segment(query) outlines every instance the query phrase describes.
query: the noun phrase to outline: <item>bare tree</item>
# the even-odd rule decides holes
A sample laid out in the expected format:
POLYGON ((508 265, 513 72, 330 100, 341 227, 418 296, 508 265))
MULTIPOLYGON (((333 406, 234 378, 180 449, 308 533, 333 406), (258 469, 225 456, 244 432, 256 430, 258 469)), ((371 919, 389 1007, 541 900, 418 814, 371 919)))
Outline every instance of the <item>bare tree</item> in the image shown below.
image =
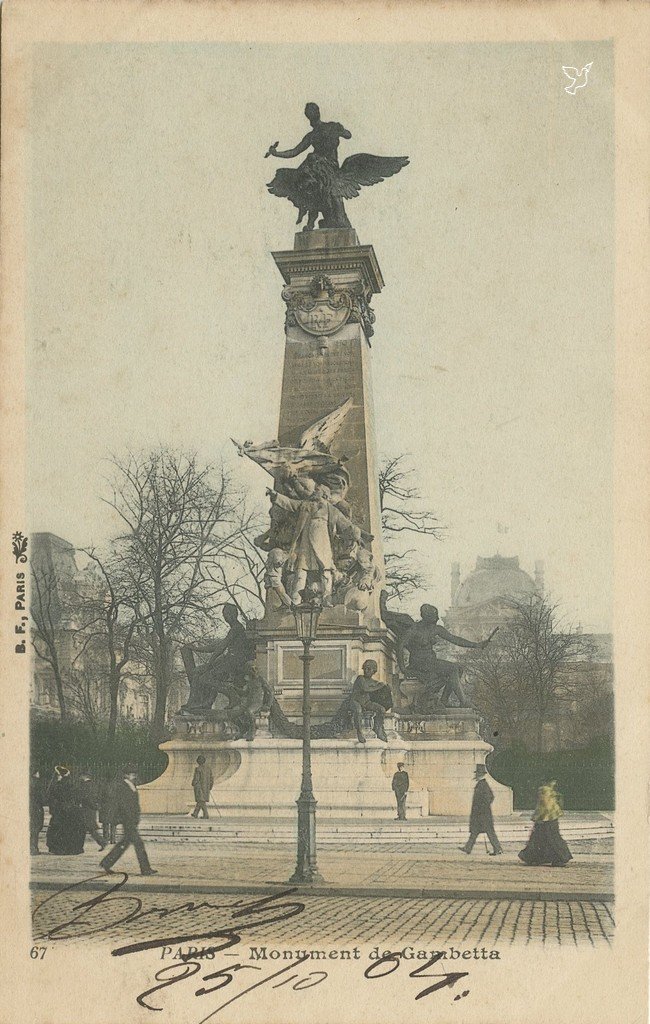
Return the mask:
POLYGON ((32 617, 34 625, 32 640, 37 656, 48 665, 54 678, 62 722, 72 717, 81 718, 96 735, 104 715, 107 698, 107 670, 108 660, 101 628, 104 614, 103 598, 82 574, 71 576, 65 573, 58 573, 55 565, 49 565, 45 561, 32 567, 32 617))
POLYGON ((536 744, 539 751, 543 746, 543 730, 551 711, 562 697, 565 689, 565 669, 568 663, 590 656, 592 648, 590 641, 579 630, 561 617, 558 606, 538 597, 532 597, 527 602, 518 604, 516 634, 518 638, 528 689, 531 697, 536 729, 536 744))
POLYGON ((31 598, 30 609, 33 626, 32 635, 32 643, 36 654, 50 669, 54 678, 61 722, 69 721, 69 711, 66 700, 65 683, 71 659, 64 646, 71 643, 70 636, 61 628, 63 608, 58 580, 53 570, 47 566, 32 565, 31 580, 31 598))
POLYGON ((268 517, 257 510, 249 511, 244 502, 235 512, 237 532, 224 547, 218 560, 210 568, 211 578, 220 586, 229 601, 235 605, 244 621, 248 621, 265 608, 266 591, 264 586, 265 566, 264 556, 255 543, 255 538, 264 532, 267 526, 268 517))
POLYGON ((100 727, 105 717, 106 680, 102 670, 103 666, 99 664, 93 669, 87 660, 88 650, 86 650, 86 659, 81 666, 73 664, 66 682, 67 700, 68 706, 75 717, 80 718, 90 729, 94 737, 98 737, 100 727))
MULTIPOLYGON (((118 550, 114 549, 106 555, 99 554, 93 547, 83 550, 90 560, 97 580, 97 592, 88 597, 80 611, 81 624, 77 636, 78 652, 75 661, 86 660, 89 653, 103 660, 102 668, 106 678, 108 697, 108 745, 114 744, 118 718, 120 689, 125 669, 132 657, 134 634, 137 628, 143 622, 137 604, 133 599, 133 594, 138 594, 137 578, 135 589, 130 590, 137 575, 137 566, 126 569, 123 558, 118 550)), ((88 719, 88 699, 84 698, 82 704, 88 719)), ((86 691, 82 687, 82 698, 86 691)))
POLYGON ((590 670, 576 673, 567 688, 571 714, 567 716, 573 742, 580 747, 597 739, 602 740, 606 738, 612 740, 614 732, 614 704, 612 671, 611 666, 590 666, 590 670))
POLYGON ((379 471, 380 504, 385 551, 385 586, 388 596, 402 599, 414 592, 425 588, 428 581, 427 574, 421 569, 422 553, 415 547, 404 544, 415 537, 428 537, 438 540, 442 539, 445 530, 432 510, 423 507, 426 503, 415 481, 416 469, 408 463, 408 456, 402 455, 384 458, 379 471))
POLYGON ((471 674, 474 680, 474 704, 493 722, 500 722, 507 729, 511 739, 530 736, 537 750, 543 750, 544 727, 567 699, 567 669, 572 663, 590 658, 593 648, 590 639, 582 634, 580 630, 562 618, 558 606, 535 594, 526 601, 512 603, 513 619, 502 629, 493 642, 471 661, 471 674))
POLYGON ((466 667, 467 677, 472 687, 472 703, 490 724, 494 734, 500 735, 502 742, 525 741, 528 737, 530 725, 530 703, 518 651, 518 639, 515 631, 503 627, 487 647, 480 651, 466 655, 466 667))
POLYGON ((173 659, 176 646, 190 635, 202 635, 224 593, 222 584, 212 572, 227 547, 241 532, 234 513, 239 500, 224 469, 200 465, 195 454, 184 455, 162 448, 141 456, 131 453, 123 460, 113 459, 114 473, 112 495, 108 503, 117 513, 126 529, 117 541, 117 548, 140 631, 149 647, 155 686, 155 703, 151 734, 157 739, 163 735, 169 690, 173 680, 173 659))

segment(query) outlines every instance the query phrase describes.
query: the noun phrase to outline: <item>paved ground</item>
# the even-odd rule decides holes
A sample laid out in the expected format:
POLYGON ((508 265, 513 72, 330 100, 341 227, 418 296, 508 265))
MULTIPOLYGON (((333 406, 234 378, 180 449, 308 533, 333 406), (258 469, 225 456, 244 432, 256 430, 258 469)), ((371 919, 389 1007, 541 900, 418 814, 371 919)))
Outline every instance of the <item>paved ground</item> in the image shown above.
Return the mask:
MULTIPOLYGON (((306 910, 289 922, 256 927, 255 942, 273 943, 315 941, 321 944, 398 943, 430 948, 432 943, 470 947, 515 943, 608 944, 613 934, 613 839, 598 838, 570 843, 575 859, 564 869, 524 867, 517 857, 520 843, 506 843, 503 857, 488 857, 481 839, 470 858, 446 842, 411 845, 408 841, 377 844, 332 843, 319 850, 319 868, 326 882, 299 893, 306 910)), ((133 850, 128 851, 116 867, 130 874, 122 893, 131 892, 144 902, 142 906, 171 909, 180 903, 211 904, 200 911, 193 911, 193 923, 214 926, 214 907, 227 908, 245 893, 274 893, 286 888, 296 860, 294 843, 242 845, 230 840, 216 843, 165 840, 159 836, 146 843, 157 875, 147 878, 139 876, 133 850)), ((85 854, 75 857, 40 856, 31 859, 35 906, 66 886, 81 882, 90 890, 105 890, 117 880, 99 874, 100 853, 92 840, 87 840, 85 854)), ((128 936, 137 939, 160 933, 155 915, 128 925, 128 936)), ((41 925, 48 924, 47 915, 70 909, 80 896, 67 893, 43 908, 41 925)), ((127 938, 123 927, 102 936, 127 938)))
MULTIPOLYGON (((611 904, 603 900, 458 899, 446 898, 418 899, 305 895, 301 891, 296 898, 306 905, 303 913, 287 921, 255 927, 253 935, 241 937, 246 944, 295 947, 312 942, 320 948, 353 946, 357 944, 381 945, 381 949, 401 949, 408 944, 420 949, 488 947, 495 948, 511 944, 578 945, 601 945, 610 943, 614 928, 611 904)), ((188 900, 172 894, 153 892, 140 896, 146 918, 105 930, 95 941, 128 943, 187 931, 186 912, 188 900), (170 911, 182 903, 184 914, 166 916, 163 925, 153 909, 170 911)), ((234 894, 220 894, 217 898, 210 896, 193 897, 194 906, 201 908, 192 912, 192 929, 201 934, 225 921, 224 914, 239 898, 234 894)), ((80 893, 60 897, 54 909, 50 903, 35 917, 40 936, 50 927, 73 915, 72 908, 80 902, 80 893)), ((93 918, 94 924, 109 924, 110 907, 98 908, 93 918)), ((38 907, 50 893, 40 890, 34 893, 34 906, 38 907)))
MULTIPOLYGON (((598 853, 589 849, 590 843, 574 844, 574 859, 566 868, 526 867, 517 859, 518 844, 506 844, 503 856, 489 857, 481 838, 470 857, 446 844, 411 847, 408 843, 392 844, 390 848, 344 844, 319 850, 319 868, 327 885, 318 887, 319 896, 333 893, 405 896, 462 896, 507 897, 612 898, 613 882, 612 840, 598 840, 598 853)), ((252 891, 270 884, 284 884, 293 871, 295 845, 218 844, 214 845, 157 841, 148 845, 151 862, 158 872, 154 878, 140 878, 133 850, 128 850, 118 866, 131 874, 130 884, 170 891, 252 891)), ((32 859, 33 882, 52 886, 85 879, 98 871, 100 855, 92 840, 87 840, 85 854, 74 858, 45 855, 32 859)))

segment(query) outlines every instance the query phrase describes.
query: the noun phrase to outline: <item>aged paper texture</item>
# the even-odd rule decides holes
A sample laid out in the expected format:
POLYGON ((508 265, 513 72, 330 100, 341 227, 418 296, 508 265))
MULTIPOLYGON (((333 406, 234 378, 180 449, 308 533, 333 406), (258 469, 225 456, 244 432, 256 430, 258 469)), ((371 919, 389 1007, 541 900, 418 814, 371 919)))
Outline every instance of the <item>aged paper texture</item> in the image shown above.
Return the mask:
POLYGON ((2 1022, 24 1024, 396 1022, 459 1024, 639 1024, 647 1019, 648 537, 648 6, 641 3, 88 2, 8 0, 2 8, 2 471, 0 551, 2 650, 2 1022))

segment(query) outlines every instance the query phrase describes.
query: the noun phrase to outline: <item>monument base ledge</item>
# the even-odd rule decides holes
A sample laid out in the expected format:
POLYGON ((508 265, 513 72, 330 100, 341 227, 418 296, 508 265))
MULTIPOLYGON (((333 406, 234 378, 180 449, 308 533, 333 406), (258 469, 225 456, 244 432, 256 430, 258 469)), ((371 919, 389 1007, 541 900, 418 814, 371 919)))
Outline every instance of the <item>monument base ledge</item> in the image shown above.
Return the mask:
MULTIPOLYGON (((374 738, 361 743, 353 739, 321 739, 312 741, 312 775, 319 816, 330 818, 395 818, 396 802, 390 784, 398 762, 403 762, 410 777, 408 808, 409 817, 427 817, 431 815, 469 815, 475 782, 474 766, 484 761, 492 746, 479 739, 407 739, 401 736, 386 743, 374 738)), ((301 778, 302 745, 300 740, 258 736, 253 740, 217 740, 207 737, 174 738, 161 746, 169 758, 168 768, 160 778, 139 788, 142 813, 187 814, 194 806, 191 780, 198 754, 204 754, 214 774, 212 802, 230 816, 250 817, 294 814, 301 778)), ((493 810, 496 815, 512 814, 512 790, 487 777, 495 795, 493 810)))

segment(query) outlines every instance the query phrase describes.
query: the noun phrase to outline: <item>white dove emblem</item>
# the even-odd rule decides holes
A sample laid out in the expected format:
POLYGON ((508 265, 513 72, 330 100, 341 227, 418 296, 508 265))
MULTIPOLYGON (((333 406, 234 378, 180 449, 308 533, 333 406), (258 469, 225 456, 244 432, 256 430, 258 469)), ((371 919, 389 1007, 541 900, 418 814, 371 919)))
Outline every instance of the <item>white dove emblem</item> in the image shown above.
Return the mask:
POLYGON ((573 67, 563 67, 562 69, 565 75, 571 80, 571 84, 565 88, 565 92, 571 95, 575 95, 577 89, 584 88, 587 83, 589 71, 592 66, 593 62, 591 62, 579 70, 573 67))

